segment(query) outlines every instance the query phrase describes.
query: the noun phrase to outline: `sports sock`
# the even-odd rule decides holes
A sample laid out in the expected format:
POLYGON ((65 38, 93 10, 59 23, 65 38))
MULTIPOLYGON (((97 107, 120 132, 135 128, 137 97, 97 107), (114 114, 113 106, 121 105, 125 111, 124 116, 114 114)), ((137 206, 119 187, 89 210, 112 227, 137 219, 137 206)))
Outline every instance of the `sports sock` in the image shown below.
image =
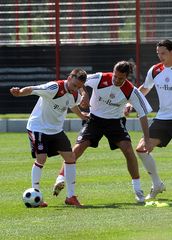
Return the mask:
POLYGON ((64 164, 60 170, 59 175, 65 176, 64 175, 64 164))
POLYGON ((75 195, 75 186, 76 170, 76 165, 75 163, 73 164, 64 163, 64 173, 66 181, 67 193, 67 197, 69 198, 75 195))
POLYGON ((43 165, 40 164, 35 161, 35 162, 32 167, 31 176, 32 184, 32 188, 38 189, 38 191, 40 187, 39 184, 42 172, 43 165))
POLYGON ((56 182, 54 183, 64 182, 65 180, 65 179, 64 175, 58 175, 57 179, 56 177, 56 182))
POLYGON ((143 164, 145 168, 150 176, 152 180, 153 187, 159 186, 161 183, 162 182, 157 172, 155 161, 152 156, 152 155, 145 152, 137 152, 138 155, 142 161, 143 164))
POLYGON ((136 179, 132 179, 132 183, 133 189, 136 193, 137 192, 141 190, 140 178, 136 179))

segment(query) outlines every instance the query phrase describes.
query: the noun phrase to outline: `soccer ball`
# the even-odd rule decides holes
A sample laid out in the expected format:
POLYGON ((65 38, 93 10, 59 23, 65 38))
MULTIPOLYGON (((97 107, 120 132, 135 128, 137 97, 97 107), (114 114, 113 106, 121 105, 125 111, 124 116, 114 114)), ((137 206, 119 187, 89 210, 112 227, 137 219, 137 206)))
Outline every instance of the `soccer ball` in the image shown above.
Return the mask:
POLYGON ((32 188, 28 188, 30 189, 25 190, 23 194, 23 201, 26 207, 30 208, 33 207, 39 207, 40 203, 43 201, 43 197, 41 192, 39 190, 32 188))

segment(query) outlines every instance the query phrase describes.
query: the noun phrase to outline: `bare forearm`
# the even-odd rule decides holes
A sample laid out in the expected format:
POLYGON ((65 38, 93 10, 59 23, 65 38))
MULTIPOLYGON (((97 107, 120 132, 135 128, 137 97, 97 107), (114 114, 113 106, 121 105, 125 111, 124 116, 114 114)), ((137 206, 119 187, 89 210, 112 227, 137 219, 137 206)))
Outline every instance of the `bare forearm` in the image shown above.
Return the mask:
POLYGON ((79 108, 77 107, 79 106, 74 106, 76 107, 71 108, 72 112, 73 112, 79 117, 83 120, 85 120, 89 119, 89 114, 87 113, 81 112, 79 108))
POLYGON ((79 108, 77 107, 79 106, 74 106, 76 107, 71 108, 72 112, 74 112, 78 117, 82 118, 82 114, 79 108))
POLYGON ((82 86, 84 87, 80 89, 80 93, 82 96, 81 100, 80 105, 81 108, 86 109, 89 107, 89 95, 87 90, 85 86, 82 86))
POLYGON ((18 97, 27 96, 31 94, 33 90, 31 86, 27 87, 26 87, 19 89, 21 88, 15 87, 11 88, 10 91, 13 96, 18 97))
POLYGON ((142 129, 144 135, 144 139, 147 140, 149 139, 149 132, 148 123, 147 116, 144 116, 140 118, 140 121, 142 129))

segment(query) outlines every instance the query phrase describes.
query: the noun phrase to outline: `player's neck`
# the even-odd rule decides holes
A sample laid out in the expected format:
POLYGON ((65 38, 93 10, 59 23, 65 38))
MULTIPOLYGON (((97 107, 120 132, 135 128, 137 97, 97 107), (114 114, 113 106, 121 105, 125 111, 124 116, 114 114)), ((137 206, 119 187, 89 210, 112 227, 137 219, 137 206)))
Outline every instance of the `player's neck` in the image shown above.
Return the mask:
POLYGON ((172 67, 172 61, 167 62, 169 63, 164 64, 165 67, 168 68, 172 67))

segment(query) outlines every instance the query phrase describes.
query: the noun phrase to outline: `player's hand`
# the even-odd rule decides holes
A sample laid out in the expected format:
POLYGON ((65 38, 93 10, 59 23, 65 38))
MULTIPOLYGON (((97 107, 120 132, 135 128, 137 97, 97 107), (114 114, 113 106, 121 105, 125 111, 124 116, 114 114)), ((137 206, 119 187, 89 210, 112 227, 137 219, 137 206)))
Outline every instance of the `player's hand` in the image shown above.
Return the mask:
POLYGON ((90 118, 90 114, 87 112, 81 112, 82 116, 81 117, 82 120, 89 120, 90 118))
POLYGON ((10 90, 10 92, 13 96, 17 97, 20 96, 20 88, 16 87, 12 87, 10 90))
POLYGON ((127 103, 124 108, 124 115, 126 116, 130 116, 128 115, 132 112, 133 108, 131 104, 129 103, 127 103))
POLYGON ((145 152, 150 153, 153 149, 153 145, 151 143, 150 139, 146 139, 142 138, 139 143, 136 149, 137 150, 143 152, 145 152))

